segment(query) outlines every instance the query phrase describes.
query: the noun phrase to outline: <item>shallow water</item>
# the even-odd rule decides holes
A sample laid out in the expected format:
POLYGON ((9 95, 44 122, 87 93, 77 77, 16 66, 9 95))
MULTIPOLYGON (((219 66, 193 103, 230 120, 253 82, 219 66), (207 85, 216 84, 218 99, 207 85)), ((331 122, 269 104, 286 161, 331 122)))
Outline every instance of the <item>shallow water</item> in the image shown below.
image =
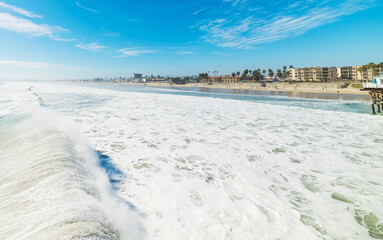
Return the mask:
POLYGON ((0 190, 0 201, 2 208, 1 220, 8 223, 0 228, 0 238, 5 239, 30 239, 28 233, 34 228, 39 233, 45 233, 44 226, 63 226, 63 230, 46 232, 60 238, 65 233, 66 238, 76 238, 64 227, 74 219, 85 219, 88 224, 76 224, 76 233, 104 234, 105 239, 359 239, 382 238, 383 231, 382 156, 382 116, 371 116, 366 102, 317 100, 282 97, 209 93, 126 86, 90 86, 66 84, 62 85, 34 83, 29 85, 19 84, 4 84, 0 86, 1 92, 8 92, 0 97, 0 114, 1 127, 0 148, 2 152, 1 171, 8 174, 0 176, 1 185, 0 190), (25 175, 35 179, 45 177, 43 169, 49 169, 52 178, 47 177, 36 187, 25 186, 25 175), (29 228, 21 230, 20 218, 27 219, 29 228), (25 204, 28 195, 41 206, 25 204), (31 112, 29 103, 38 103, 31 112), (103 192, 105 197, 94 197, 103 192), (24 151, 17 151, 22 144, 24 151), (30 99, 28 92, 34 93, 30 99), (43 197, 40 192, 48 192, 43 197))

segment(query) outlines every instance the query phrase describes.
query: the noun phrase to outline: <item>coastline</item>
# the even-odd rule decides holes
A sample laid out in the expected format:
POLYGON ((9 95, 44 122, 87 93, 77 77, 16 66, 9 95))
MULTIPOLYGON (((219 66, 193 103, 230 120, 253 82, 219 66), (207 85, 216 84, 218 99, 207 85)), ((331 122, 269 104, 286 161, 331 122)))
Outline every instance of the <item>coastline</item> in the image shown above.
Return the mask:
POLYGON ((360 91, 360 89, 349 86, 346 88, 337 88, 345 82, 335 83, 297 83, 293 84, 287 83, 267 83, 266 87, 262 87, 260 83, 242 83, 238 84, 234 83, 230 84, 217 84, 209 85, 205 83, 190 83, 181 85, 166 83, 143 83, 121 82, 77 82, 77 83, 102 85, 121 86, 135 86, 159 88, 177 90, 209 93, 232 94, 255 95, 264 95, 311 99, 357 101, 364 101, 362 102, 371 101, 368 92, 360 91))
POLYGON ((115 83, 121 85, 128 85, 143 86, 156 87, 179 88, 190 88, 194 87, 201 88, 220 89, 243 90, 248 90, 264 92, 285 92, 308 93, 315 93, 334 94, 338 95, 339 94, 367 95, 369 94, 356 88, 349 86, 346 88, 337 88, 340 84, 330 83, 299 83, 295 84, 281 83, 267 83, 267 87, 262 87, 260 83, 224 84, 217 84, 209 85, 205 83, 191 83, 180 85, 165 83, 115 83))

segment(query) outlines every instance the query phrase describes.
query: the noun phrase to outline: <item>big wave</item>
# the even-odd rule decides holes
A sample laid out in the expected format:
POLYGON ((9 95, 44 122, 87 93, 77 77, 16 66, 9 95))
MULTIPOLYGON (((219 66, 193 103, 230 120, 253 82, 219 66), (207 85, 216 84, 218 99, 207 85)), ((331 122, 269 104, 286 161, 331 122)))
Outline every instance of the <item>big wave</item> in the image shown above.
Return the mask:
POLYGON ((42 100, 34 93, 32 87, 19 92, 11 87, 2 92, 0 99, 0 220, 0 239, 141 239, 144 231, 141 226, 139 215, 134 208, 119 198, 113 190, 107 174, 100 164, 97 152, 92 149, 76 128, 72 121, 52 112, 43 106, 42 100))

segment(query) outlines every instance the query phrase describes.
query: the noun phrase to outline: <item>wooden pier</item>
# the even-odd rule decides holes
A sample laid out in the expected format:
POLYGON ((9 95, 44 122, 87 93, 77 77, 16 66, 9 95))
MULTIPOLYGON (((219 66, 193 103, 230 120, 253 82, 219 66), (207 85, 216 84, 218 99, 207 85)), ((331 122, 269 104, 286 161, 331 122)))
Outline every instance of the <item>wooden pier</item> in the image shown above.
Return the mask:
POLYGON ((372 114, 375 115, 378 113, 381 113, 383 110, 383 88, 365 88, 361 90, 364 91, 369 91, 369 93, 371 101, 372 114), (376 109, 375 111, 375 107, 376 105, 376 109))
POLYGON ((382 110, 383 112, 383 72, 382 74, 381 72, 379 77, 374 77, 372 82, 363 84, 363 88, 362 91, 368 91, 370 96, 371 101, 372 113, 374 116, 377 113, 381 113, 382 110), (375 104, 377 107, 377 112, 375 110, 375 104))

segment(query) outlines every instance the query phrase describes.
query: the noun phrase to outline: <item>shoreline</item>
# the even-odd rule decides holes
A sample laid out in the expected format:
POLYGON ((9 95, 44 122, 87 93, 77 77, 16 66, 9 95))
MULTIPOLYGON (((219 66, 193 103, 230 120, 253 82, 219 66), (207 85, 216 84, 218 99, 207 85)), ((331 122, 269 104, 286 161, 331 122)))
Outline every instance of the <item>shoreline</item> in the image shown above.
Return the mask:
POLYGON ((350 87, 344 88, 336 88, 337 84, 331 83, 326 84, 318 83, 300 83, 296 84, 274 83, 267 83, 267 87, 262 87, 259 83, 227 84, 217 84, 209 85, 205 83, 190 83, 182 85, 163 83, 113 83, 111 84, 122 85, 144 86, 153 87, 178 88, 198 88, 219 89, 242 90, 247 90, 263 92, 285 92, 308 93, 312 93, 335 94, 335 95, 342 94, 364 95, 368 95, 368 92, 360 91, 359 89, 350 87))
POLYGON ((190 83, 181 85, 166 83, 142 83, 120 82, 80 82, 78 83, 123 86, 135 86, 159 88, 190 91, 203 92, 207 92, 227 94, 265 95, 283 96, 295 98, 316 99, 351 101, 370 101, 370 97, 368 93, 356 88, 349 86, 346 88, 338 88, 342 83, 297 83, 293 84, 285 83, 267 83, 266 87, 262 87, 260 83, 247 83, 217 84, 209 85, 205 83, 190 83))

